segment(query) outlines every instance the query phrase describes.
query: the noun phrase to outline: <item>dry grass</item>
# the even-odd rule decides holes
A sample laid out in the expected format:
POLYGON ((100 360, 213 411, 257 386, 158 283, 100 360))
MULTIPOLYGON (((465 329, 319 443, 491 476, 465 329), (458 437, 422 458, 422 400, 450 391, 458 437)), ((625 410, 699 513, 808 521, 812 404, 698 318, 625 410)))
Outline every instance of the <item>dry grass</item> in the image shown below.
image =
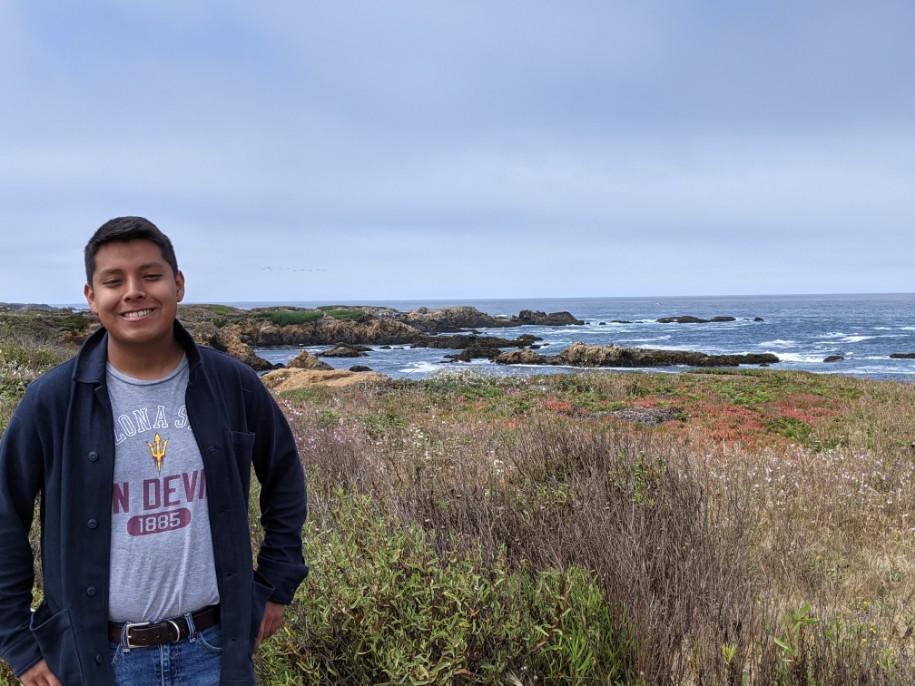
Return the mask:
MULTIPOLYGON (((632 624, 636 638, 636 662, 628 679, 645 683, 905 683, 913 677, 915 459, 909 446, 915 402, 912 386, 795 375, 685 375, 679 378, 590 373, 573 377, 499 380, 461 379, 315 394, 289 401, 287 409, 300 437, 304 461, 317 482, 371 495, 390 512, 433 533, 443 557, 463 545, 481 545, 492 558, 506 550, 510 561, 536 569, 582 567, 594 572, 614 613, 632 624), (604 410, 620 407, 679 406, 683 419, 656 427, 644 427, 609 417, 604 410), (709 431, 708 418, 727 414, 728 406, 741 411, 737 434, 709 431), (793 418, 787 431, 771 417, 793 418)), ((336 507, 332 491, 314 493, 315 515, 319 521, 336 507)))

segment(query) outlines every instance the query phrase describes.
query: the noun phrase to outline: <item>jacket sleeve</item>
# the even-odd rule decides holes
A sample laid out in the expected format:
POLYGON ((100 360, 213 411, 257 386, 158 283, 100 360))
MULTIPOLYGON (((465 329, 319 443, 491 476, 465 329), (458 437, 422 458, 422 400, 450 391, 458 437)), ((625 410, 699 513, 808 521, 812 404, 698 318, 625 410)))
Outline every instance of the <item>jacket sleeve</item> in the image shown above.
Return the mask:
POLYGON ((275 400, 259 379, 255 377, 254 400, 255 443, 253 457, 255 473, 261 485, 260 504, 261 520, 264 536, 257 559, 257 572, 276 589, 269 600, 286 605, 291 602, 297 588, 309 571, 302 554, 302 528, 306 517, 307 501, 304 473, 291 429, 275 400))
POLYGON ((34 580, 34 561, 28 535, 32 522, 36 496, 42 482, 43 452, 39 434, 34 422, 35 410, 30 408, 33 401, 28 392, 0 439, 0 562, 0 654, 18 676, 42 659, 42 654, 29 628, 31 614, 32 588, 34 580))

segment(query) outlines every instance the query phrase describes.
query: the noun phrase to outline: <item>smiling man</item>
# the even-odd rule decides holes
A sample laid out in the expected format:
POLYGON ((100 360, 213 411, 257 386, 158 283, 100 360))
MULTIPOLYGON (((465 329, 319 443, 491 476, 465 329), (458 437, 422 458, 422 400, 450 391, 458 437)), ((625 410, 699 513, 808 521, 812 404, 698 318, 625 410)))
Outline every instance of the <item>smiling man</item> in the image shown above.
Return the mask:
POLYGON ((304 476, 288 423, 254 372, 232 358, 196 344, 175 318, 186 285, 169 238, 145 218, 123 217, 106 222, 85 246, 86 299, 103 326, 85 342, 78 355, 32 384, 12 418, 0 445, 0 654, 27 686, 88 685, 255 684, 252 659, 261 641, 274 633, 307 570, 301 554, 301 530, 306 511, 304 476), (27 536, 37 493, 41 493, 43 602, 32 612, 33 559, 27 536), (260 484, 263 540, 254 570, 248 520, 248 494, 252 464, 260 484))

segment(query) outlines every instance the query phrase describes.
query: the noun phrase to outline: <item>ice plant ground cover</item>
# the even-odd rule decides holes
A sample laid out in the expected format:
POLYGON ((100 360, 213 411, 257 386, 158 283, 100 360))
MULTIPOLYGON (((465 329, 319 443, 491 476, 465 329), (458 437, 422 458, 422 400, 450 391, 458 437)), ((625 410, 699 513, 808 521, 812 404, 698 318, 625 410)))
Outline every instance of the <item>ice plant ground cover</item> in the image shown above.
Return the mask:
MULTIPOLYGON (((915 389, 913 385, 798 373, 712 371, 672 375, 595 372, 558 376, 488 378, 460 375, 337 389, 316 388, 288 392, 279 398, 296 434, 310 486, 311 512, 306 528, 306 557, 313 567, 280 633, 264 646, 257 662, 261 684, 469 683, 768 684, 915 684, 915 389)), ((30 380, 69 351, 7 336, 0 343, 0 427, 30 380)))

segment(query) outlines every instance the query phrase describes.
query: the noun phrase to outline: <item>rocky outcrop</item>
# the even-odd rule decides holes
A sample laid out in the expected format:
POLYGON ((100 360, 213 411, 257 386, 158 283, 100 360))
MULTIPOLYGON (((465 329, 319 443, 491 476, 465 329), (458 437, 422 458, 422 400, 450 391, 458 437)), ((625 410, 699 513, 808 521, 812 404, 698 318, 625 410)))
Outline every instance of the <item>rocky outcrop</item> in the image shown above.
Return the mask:
POLYGON ((437 309, 421 308, 408 312, 391 315, 425 333, 440 333, 455 332, 468 329, 506 327, 514 327, 528 325, 549 326, 583 325, 583 321, 576 318, 569 312, 561 312, 547 313, 539 311, 521 310, 517 316, 507 317, 497 317, 481 312, 470 306, 437 309))
POLYGON ((908 353, 892 353, 889 358, 896 359, 915 359, 915 352, 908 353))
POLYGON ((684 365, 704 367, 725 366, 737 366, 743 364, 766 364, 778 362, 778 358, 770 353, 738 355, 708 355, 702 352, 633 348, 626 348, 615 346, 592 346, 576 341, 557 356, 546 356, 526 350, 504 353, 495 358, 495 362, 502 364, 535 364, 566 365, 582 367, 655 367, 684 365))
POLYGON ((249 322, 241 327, 241 334, 245 341, 254 346, 319 345, 333 345, 337 343, 360 344, 398 344, 413 343, 424 338, 423 333, 405 323, 390 319, 371 318, 365 321, 346 320, 325 317, 316 321, 297 324, 279 325, 261 322, 249 322))
POLYGON ((553 359, 558 359, 557 356, 548 357, 530 350, 524 349, 520 350, 500 353, 493 361, 502 364, 558 364, 558 362, 552 362, 553 359))
POLYGON ((521 310, 517 318, 518 323, 522 325, 552 326, 583 325, 585 322, 576 318, 570 313, 566 311, 556 312, 547 314, 541 311, 521 310))
POLYGON ((318 353, 319 356, 337 358, 360 357, 367 355, 367 351, 372 350, 369 347, 360 345, 350 345, 343 343, 339 343, 331 349, 318 353))
POLYGON ((343 370, 337 370, 327 371, 283 368, 271 371, 261 377, 266 386, 277 393, 285 391, 318 386, 341 387, 359 383, 384 382, 389 378, 376 372, 355 372, 343 370))
POLYGON ((257 371, 262 371, 274 369, 274 365, 268 361, 256 355, 250 345, 243 341, 238 326, 233 325, 217 329, 208 341, 213 348, 224 352, 247 364, 257 371))
POLYGON ((843 355, 829 355, 823 359, 823 363, 833 363, 846 360, 843 355))
POLYGON ((705 319, 688 315, 680 316, 663 317, 656 320, 657 323, 711 323, 737 321, 736 318, 732 316, 716 316, 709 319, 705 319))
POLYGON ((295 368, 317 370, 332 370, 332 366, 318 359, 305 350, 303 350, 285 365, 289 368, 295 368))

